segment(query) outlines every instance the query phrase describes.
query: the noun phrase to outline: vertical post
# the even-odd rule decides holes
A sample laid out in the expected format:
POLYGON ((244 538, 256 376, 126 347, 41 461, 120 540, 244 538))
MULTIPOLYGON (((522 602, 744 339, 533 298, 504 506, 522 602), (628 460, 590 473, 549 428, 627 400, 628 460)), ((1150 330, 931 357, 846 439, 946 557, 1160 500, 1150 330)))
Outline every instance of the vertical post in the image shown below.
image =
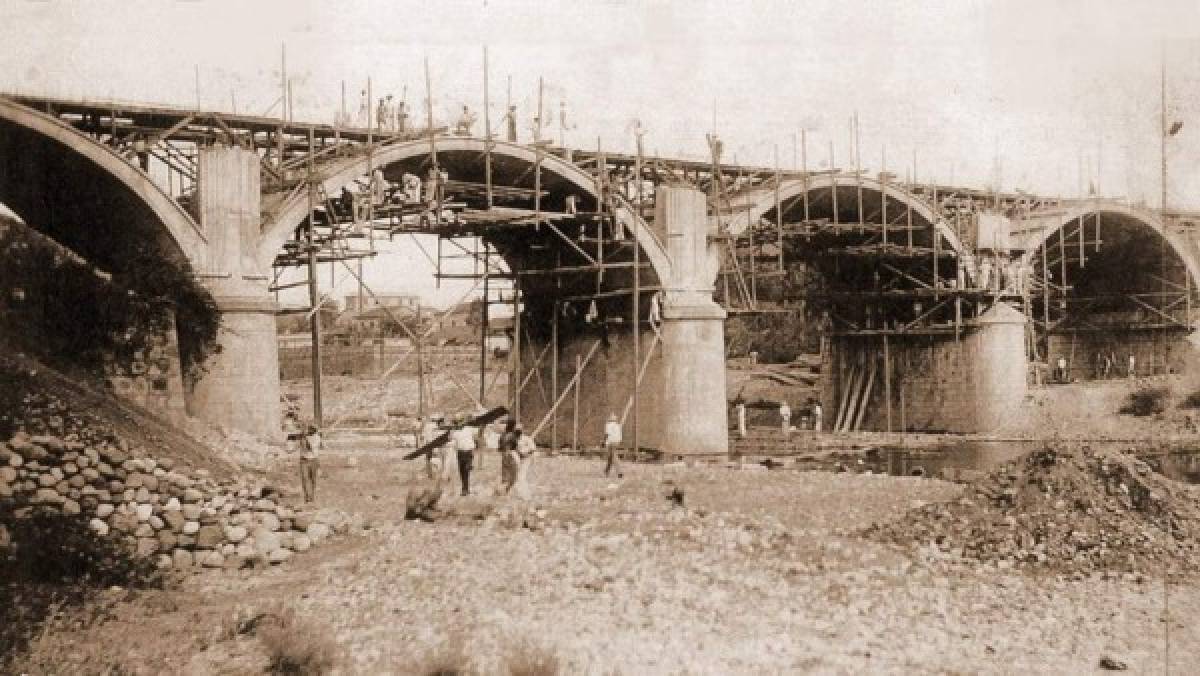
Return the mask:
POLYGON ((368 233, 374 233, 374 199, 375 189, 373 177, 374 168, 373 163, 374 124, 382 124, 382 120, 375 119, 373 123, 372 118, 374 107, 372 103, 373 92, 372 85, 372 79, 368 76, 367 83, 367 162, 366 168, 368 179, 368 198, 367 221, 366 225, 368 233))
POLYGON ((886 144, 882 149, 882 157, 881 180, 882 184, 881 195, 881 212, 882 234, 882 243, 886 249, 888 242, 888 220, 886 207, 888 198, 887 196, 888 180, 887 167, 886 144))
POLYGON ((540 229, 541 221, 541 178, 542 155, 541 136, 542 117, 543 111, 542 107, 543 89, 544 86, 543 79, 539 76, 538 101, 538 117, 536 126, 537 128, 535 142, 535 192, 534 196, 535 216, 535 230, 540 229))
POLYGON ((833 140, 831 139, 829 143, 829 160, 831 175, 831 196, 833 216, 833 223, 838 226, 840 218, 838 206, 837 193, 837 172, 834 171, 835 157, 833 140))
POLYGON ((809 221, 809 177, 807 167, 807 146, 806 129, 801 129, 801 167, 803 184, 803 200, 804 218, 806 229, 809 221))
POLYGON ((521 321, 520 298, 520 277, 515 275, 514 280, 513 310, 514 336, 512 349, 513 359, 513 371, 510 380, 510 387, 513 399, 511 408, 515 419, 520 421, 521 403, 520 383, 522 379, 521 360, 521 321))
MULTIPOLYGON (((289 119, 288 102, 288 81, 287 72, 286 43, 281 44, 281 77, 280 84, 281 88, 280 93, 281 119, 285 121, 289 119)), ((279 160, 282 162, 282 155, 279 160)))
POLYGON ((490 210, 494 203, 492 177, 492 135, 490 123, 489 71, 488 50, 484 45, 483 52, 483 77, 485 142, 485 177, 487 206, 490 210))
POLYGON ((579 421, 580 391, 582 384, 582 379, 579 374, 582 368, 581 357, 578 353, 575 356, 574 402, 573 408, 572 433, 572 449, 578 452, 579 446, 578 441, 579 421))
MULTIPOLYGON (((559 320, 560 310, 557 296, 553 305, 553 313, 551 338, 552 362, 552 383, 553 401, 557 401, 559 394, 559 320)), ((551 448, 558 449, 558 421, 559 415, 556 407, 554 411, 551 426, 551 448)))
POLYGON ((426 98, 427 126, 430 148, 431 165, 435 176, 434 184, 434 194, 429 196, 430 202, 434 205, 435 215, 435 224, 441 226, 442 198, 442 188, 437 154, 433 116, 431 80, 427 56, 424 61, 424 70, 427 94, 426 98))
POLYGON ((485 240, 484 245, 483 288, 483 299, 481 311, 481 332, 480 365, 479 400, 483 405, 486 392, 487 346, 487 340, 489 329, 489 306, 490 302, 489 289, 489 272, 490 246, 485 240))
POLYGON ((886 420, 886 429, 889 434, 893 431, 892 422, 892 375, 888 336, 885 332, 882 336, 884 363, 884 377, 886 420))
POLYGON ((424 330, 422 324, 422 308, 419 300, 417 304, 416 321, 416 326, 412 336, 415 342, 414 348, 416 355, 417 385, 418 387, 418 417, 423 418, 425 415, 425 388, 424 377, 425 373, 423 353, 423 344, 424 330))
POLYGON ((860 229, 865 226, 865 215, 863 211, 863 192, 862 177, 861 154, 858 115, 855 111, 853 118, 853 132, 854 152, 855 170, 857 182, 857 199, 860 229))
MULTIPOLYGON (((774 153, 775 169, 774 202, 776 217, 776 222, 778 241, 778 263, 779 271, 783 272, 785 267, 784 262, 784 240, 783 221, 780 194, 781 174, 779 166, 778 148, 776 144, 774 153)), ((752 271, 756 266, 756 261, 752 261, 752 271)))
MULTIPOLYGON (((638 374, 640 359, 640 246, 635 230, 630 239, 633 250, 633 285, 632 308, 633 349, 632 390, 632 457, 636 459, 640 449, 639 428, 639 397, 638 374)), ((636 218, 640 220, 644 212, 643 147, 642 133, 640 123, 637 129, 636 147, 637 151, 638 209, 636 218)))
POLYGON ((194 67, 194 73, 196 104, 196 109, 198 112, 201 108, 200 83, 199 67, 197 63, 194 67))
POLYGON ((308 259, 308 285, 311 314, 310 318, 313 401, 313 420, 318 427, 323 426, 321 375, 321 344, 320 303, 317 272, 317 246, 315 242, 315 208, 313 155, 314 151, 314 129, 310 126, 308 130, 307 186, 308 208, 308 225, 306 232, 308 259))

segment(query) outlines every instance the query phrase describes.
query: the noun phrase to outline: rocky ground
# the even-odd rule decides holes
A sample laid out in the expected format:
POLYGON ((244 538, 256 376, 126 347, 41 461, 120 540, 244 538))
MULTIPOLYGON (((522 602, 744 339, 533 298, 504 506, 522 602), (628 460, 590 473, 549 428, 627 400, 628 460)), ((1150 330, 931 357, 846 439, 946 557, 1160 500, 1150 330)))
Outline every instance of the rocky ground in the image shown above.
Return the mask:
POLYGON ((248 619, 289 606, 313 634, 327 639, 339 673, 420 673, 436 659, 469 659, 482 673, 505 673, 510 645, 526 644, 557 659, 562 673, 766 673, 797 672, 1072 673, 1124 665, 1131 670, 1185 672, 1200 659, 1200 628, 1190 621, 1200 610, 1194 574, 1177 570, 1164 594, 1163 570, 1118 572, 1005 569, 993 562, 957 559, 910 541, 898 547, 861 534, 876 525, 920 517, 931 505, 962 499, 963 486, 927 479, 708 466, 628 465, 623 480, 603 480, 598 459, 537 458, 533 473, 535 503, 520 507, 491 495, 500 467, 496 458, 485 459, 477 496, 445 500, 446 517, 432 524, 402 520, 404 499, 410 488, 424 486, 417 463, 402 463, 391 451, 327 456, 319 505, 361 514, 365 529, 295 556, 283 565, 264 570, 213 570, 185 575, 177 589, 109 593, 101 604, 103 620, 85 628, 51 629, 35 646, 34 659, 58 672, 99 671, 108 666, 134 673, 250 673, 264 668, 281 649, 256 635, 248 619))

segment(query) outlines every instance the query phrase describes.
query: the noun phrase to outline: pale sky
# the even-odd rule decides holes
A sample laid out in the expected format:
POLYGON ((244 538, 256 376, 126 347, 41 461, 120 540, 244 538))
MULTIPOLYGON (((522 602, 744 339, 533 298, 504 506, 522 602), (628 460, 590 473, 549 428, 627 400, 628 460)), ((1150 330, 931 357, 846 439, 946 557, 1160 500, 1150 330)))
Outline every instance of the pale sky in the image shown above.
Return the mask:
MULTIPOLYGON (((223 0, 88 2, 3 0, 0 11, 0 90, 68 97, 111 98, 195 106, 197 67, 201 107, 264 114, 278 98, 281 46, 285 48, 297 119, 332 121, 344 80, 352 110, 370 75, 375 96, 391 93, 418 107, 425 101, 423 58, 429 59, 436 116, 445 120, 464 103, 482 106, 482 48, 489 47, 493 115, 498 119, 511 75, 513 99, 526 123, 536 102, 538 76, 545 78, 547 116, 567 103, 570 145, 625 150, 632 148, 631 121, 641 119, 649 152, 702 158, 714 118, 729 155, 745 163, 793 165, 793 136, 807 129, 809 167, 827 165, 831 140, 837 166, 848 166, 849 116, 859 113, 863 165, 877 172, 886 146, 888 168, 903 177, 916 158, 918 177, 982 186, 1000 178, 1001 188, 1074 195, 1092 181, 1106 194, 1158 201, 1160 53, 1166 44, 1169 116, 1186 124, 1169 149, 1170 205, 1200 208, 1200 3, 1186 0, 1156 2, 939 0, 927 2, 781 1, 540 2, 528 0, 413 2, 227 2, 223 0)), ((395 261, 371 266, 382 286, 430 285, 428 277, 397 282, 395 261)))

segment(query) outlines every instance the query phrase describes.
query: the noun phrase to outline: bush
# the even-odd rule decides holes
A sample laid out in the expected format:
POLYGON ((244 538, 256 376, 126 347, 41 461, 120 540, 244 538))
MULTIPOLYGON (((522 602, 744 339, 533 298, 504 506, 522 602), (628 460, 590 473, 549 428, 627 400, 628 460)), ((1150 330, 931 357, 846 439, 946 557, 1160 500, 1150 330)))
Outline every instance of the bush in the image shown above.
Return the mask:
POLYGON ((0 535, 0 562, 0 598, 6 598, 0 605, 0 672, 4 672, 5 660, 17 658, 51 619, 77 608, 92 599, 95 593, 110 586, 141 587, 162 585, 163 579, 150 560, 138 558, 116 538, 100 538, 91 532, 83 515, 67 515, 50 508, 16 508, 13 504, 0 500, 0 535))
POLYGON ((98 374, 109 361, 125 368, 170 328, 174 316, 183 374, 194 380, 201 372, 204 360, 215 349, 220 316, 214 299, 196 280, 188 264, 169 257, 158 249, 147 245, 126 245, 117 259, 121 267, 107 280, 90 265, 57 243, 0 216, 0 254, 5 255, 5 265, 0 267, 0 329, 23 343, 21 347, 56 365, 76 367, 98 374))
POLYGON ((506 671, 511 676, 557 676, 562 670, 559 658, 549 650, 528 640, 522 640, 514 643, 509 649, 506 659, 506 671))
POLYGON ((302 676, 320 676, 331 671, 336 661, 337 645, 331 635, 331 629, 298 616, 290 609, 264 615, 272 621, 262 621, 256 632, 268 654, 270 674, 302 676))
POLYGON ((1118 412, 1141 417, 1163 413, 1166 409, 1166 405, 1171 393, 1167 387, 1156 386, 1154 387, 1143 387, 1131 393, 1128 401, 1118 412))
POLYGON ((419 676, 466 676, 472 673, 469 657, 464 639, 461 635, 453 634, 436 647, 429 651, 407 672, 419 676))
POLYGON ((1194 409, 1200 408, 1200 391, 1196 391, 1186 396, 1179 405, 1179 408, 1194 409))

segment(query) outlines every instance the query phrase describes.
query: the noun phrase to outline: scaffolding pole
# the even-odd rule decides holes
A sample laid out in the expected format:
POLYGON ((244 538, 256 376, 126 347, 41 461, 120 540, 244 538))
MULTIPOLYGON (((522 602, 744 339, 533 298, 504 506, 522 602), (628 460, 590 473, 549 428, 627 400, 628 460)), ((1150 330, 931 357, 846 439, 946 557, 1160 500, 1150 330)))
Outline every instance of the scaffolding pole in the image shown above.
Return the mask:
POLYGON ((307 162, 308 226, 306 232, 308 259, 307 269, 310 306, 311 306, 310 327, 312 346, 311 352, 313 393, 313 421, 319 427, 323 427, 323 417, 321 387, 321 344, 320 303, 317 273, 317 247, 314 241, 315 221, 314 170, 313 164, 314 132, 311 125, 308 130, 309 153, 307 162))

